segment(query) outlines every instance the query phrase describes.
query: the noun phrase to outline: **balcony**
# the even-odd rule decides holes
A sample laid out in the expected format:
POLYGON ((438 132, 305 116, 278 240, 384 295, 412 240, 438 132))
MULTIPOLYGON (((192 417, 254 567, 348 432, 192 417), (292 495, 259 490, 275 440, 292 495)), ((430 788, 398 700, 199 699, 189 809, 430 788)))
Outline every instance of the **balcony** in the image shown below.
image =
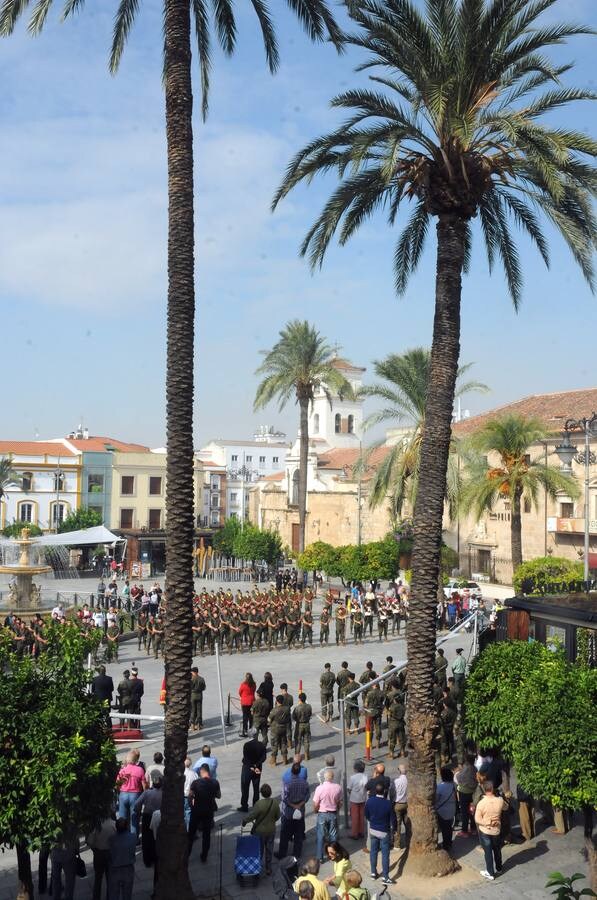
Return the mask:
MULTIPOLYGON (((576 517, 549 517, 547 521, 547 531, 551 533, 584 535, 585 527, 585 519, 576 517)), ((597 519, 591 519, 589 522, 589 533, 597 535, 597 519)))

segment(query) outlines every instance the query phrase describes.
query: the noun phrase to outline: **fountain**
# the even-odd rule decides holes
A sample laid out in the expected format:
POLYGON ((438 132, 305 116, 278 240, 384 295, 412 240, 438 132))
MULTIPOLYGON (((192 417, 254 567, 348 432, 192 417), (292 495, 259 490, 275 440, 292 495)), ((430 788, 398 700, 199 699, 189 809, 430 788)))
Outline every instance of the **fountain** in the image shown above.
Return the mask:
POLYGON ((33 581, 33 576, 40 574, 51 572, 52 567, 44 563, 43 548, 31 541, 29 529, 23 527, 20 538, 10 540, 2 542, 2 564, 0 564, 0 574, 7 574, 16 576, 15 580, 10 584, 10 605, 21 609, 28 609, 40 605, 40 589, 33 581))

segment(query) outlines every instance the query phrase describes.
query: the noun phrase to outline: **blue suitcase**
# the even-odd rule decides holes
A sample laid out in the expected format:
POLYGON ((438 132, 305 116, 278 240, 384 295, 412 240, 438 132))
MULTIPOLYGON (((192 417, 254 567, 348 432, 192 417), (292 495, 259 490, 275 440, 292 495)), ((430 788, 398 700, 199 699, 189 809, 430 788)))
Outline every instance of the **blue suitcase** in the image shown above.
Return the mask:
POLYGON ((253 878, 256 883, 262 871, 261 855, 262 855, 260 838, 256 835, 243 835, 241 829, 241 835, 237 838, 236 851, 234 863, 235 872, 240 883, 246 878, 253 878))

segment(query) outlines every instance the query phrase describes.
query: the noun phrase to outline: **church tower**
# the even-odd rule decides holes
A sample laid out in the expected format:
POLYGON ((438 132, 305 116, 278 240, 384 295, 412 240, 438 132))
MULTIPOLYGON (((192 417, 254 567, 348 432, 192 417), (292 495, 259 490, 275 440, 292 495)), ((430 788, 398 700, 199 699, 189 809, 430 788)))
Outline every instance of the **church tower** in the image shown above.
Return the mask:
MULTIPOLYGON (((333 394, 331 407, 324 390, 318 389, 309 411, 309 437, 316 445, 318 454, 328 448, 343 448, 358 449, 358 443, 363 437, 363 398, 349 399, 341 399, 337 394, 333 394)), ((336 357, 332 363, 350 383, 356 395, 362 384, 362 379, 365 368, 359 367, 340 357, 336 357)))

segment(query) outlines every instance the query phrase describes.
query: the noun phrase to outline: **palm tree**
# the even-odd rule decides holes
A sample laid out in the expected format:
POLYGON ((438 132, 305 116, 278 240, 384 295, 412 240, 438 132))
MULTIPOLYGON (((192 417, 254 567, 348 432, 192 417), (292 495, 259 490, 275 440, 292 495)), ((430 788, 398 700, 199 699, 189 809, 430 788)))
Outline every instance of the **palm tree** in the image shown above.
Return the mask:
MULTIPOLYGON (((381 400, 385 405, 365 420, 364 427, 368 429, 382 422, 408 425, 408 430, 404 437, 393 446, 376 469, 371 481, 369 503, 372 508, 379 506, 390 493, 392 498, 392 515, 400 515, 406 499, 414 509, 419 477, 420 452, 425 422, 425 406, 430 364, 430 350, 423 348, 414 348, 400 355, 392 353, 382 361, 373 361, 374 373, 384 382, 363 387, 360 394, 381 400)), ((448 461, 446 496, 450 518, 454 516, 458 500, 459 476, 455 450, 453 445, 448 461)), ((489 389, 485 385, 473 381, 458 385, 454 396, 458 397, 472 390, 485 391, 489 389)), ((470 368, 472 364, 459 367, 458 377, 462 377, 470 368)), ((368 453, 362 462, 366 464, 368 453)))
POLYGON ((371 89, 355 88, 336 97, 331 105, 348 111, 348 119, 331 133, 313 140, 293 158, 274 200, 274 206, 298 184, 335 169, 340 182, 306 236, 300 251, 319 266, 335 233, 343 245, 374 212, 385 208, 390 226, 411 207, 394 254, 396 291, 402 293, 420 261, 431 221, 435 219, 437 240, 435 309, 424 432, 421 444, 419 482, 414 515, 412 602, 408 637, 409 695, 408 722, 414 752, 409 767, 409 809, 413 821, 412 860, 422 872, 441 874, 453 865, 446 854, 436 853, 434 744, 438 730, 432 695, 436 600, 440 565, 441 528, 460 338, 461 281, 472 254, 472 220, 478 218, 490 265, 501 262, 515 307, 520 301, 523 275, 511 225, 518 225, 533 241, 547 264, 550 258, 540 219, 542 213, 562 236, 591 286, 596 230, 591 204, 597 183, 595 167, 588 158, 596 156, 597 144, 587 134, 554 124, 553 113, 575 100, 595 99, 588 90, 563 87, 559 79, 572 67, 554 65, 544 51, 590 29, 580 25, 536 23, 539 17, 559 0, 426 0, 423 12, 408 0, 353 0, 348 9, 359 30, 346 41, 367 53, 361 68, 381 70, 371 89), (545 112, 553 115, 548 123, 540 121, 545 112))
POLYGON ((465 513, 472 513, 478 521, 485 511, 492 510, 499 499, 508 499, 511 505, 511 557, 514 572, 523 561, 522 537, 521 501, 526 500, 536 508, 540 487, 553 500, 560 491, 574 497, 579 493, 575 479, 546 464, 539 459, 531 459, 529 451, 533 444, 545 439, 546 431, 541 421, 516 414, 511 414, 488 420, 468 441, 471 456, 465 459, 465 472, 459 507, 465 513), (493 467, 485 454, 499 455, 499 464, 493 467))
POLYGON ((19 475, 13 467, 11 457, 4 457, 0 459, 0 501, 6 496, 6 490, 10 487, 16 484, 19 480, 19 475))
MULTIPOLYGON (((194 225, 191 34, 194 25, 200 74, 203 117, 207 114, 213 31, 224 53, 233 54, 237 37, 233 0, 163 0, 164 72, 168 175, 168 261, 166 411, 167 427, 167 489, 166 493, 167 617, 165 639, 166 716, 164 740, 166 764, 159 847, 160 880, 157 889, 158 900, 168 897, 184 900, 193 896, 187 872, 187 846, 183 815, 184 760, 186 755, 190 700, 191 633, 193 582, 193 423, 195 295, 194 284, 194 225)), ((339 49, 342 36, 326 0, 286 0, 313 41, 331 40, 339 49)), ((0 7, 0 34, 10 34, 26 8, 33 8, 28 28, 33 35, 42 31, 53 0, 2 0, 0 7)), ((110 58, 110 70, 115 73, 140 5, 139 0, 118 0, 110 58)), ((275 72, 279 64, 278 45, 268 0, 249 0, 259 21, 269 70, 275 72)), ((63 20, 80 10, 85 0, 63 0, 63 20)))
POLYGON ((300 439, 298 495, 299 529, 299 544, 298 553, 302 553, 305 546, 308 448, 309 444, 308 423, 309 406, 318 390, 323 390, 331 406, 333 395, 352 396, 352 386, 334 363, 335 356, 331 348, 315 327, 306 321, 292 320, 280 331, 278 340, 272 349, 265 353, 265 359, 255 374, 265 376, 258 386, 254 403, 254 410, 261 409, 277 396, 280 410, 294 397, 299 407, 300 439))

